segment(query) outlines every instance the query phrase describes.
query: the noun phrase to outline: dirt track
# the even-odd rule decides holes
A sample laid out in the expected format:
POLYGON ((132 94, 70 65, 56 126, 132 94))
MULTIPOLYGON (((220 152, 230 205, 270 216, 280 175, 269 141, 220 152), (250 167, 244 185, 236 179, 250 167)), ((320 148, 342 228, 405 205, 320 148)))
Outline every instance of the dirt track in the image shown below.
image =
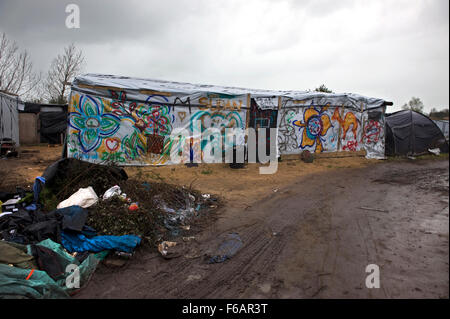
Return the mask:
POLYGON ((181 257, 166 260, 157 254, 141 251, 121 269, 100 266, 87 287, 75 297, 82 298, 449 298, 449 196, 449 165, 447 159, 436 161, 389 161, 363 168, 345 168, 301 176, 296 181, 257 201, 246 209, 233 205, 223 208, 220 218, 197 235, 195 240, 177 245, 183 249, 181 257), (208 264, 204 255, 214 251, 226 235, 237 231, 244 244, 237 254, 231 259, 219 264, 208 264), (366 274, 365 269, 368 264, 376 264, 380 267, 381 289, 368 289, 365 285, 366 274), (360 206, 387 211, 364 210, 360 206))

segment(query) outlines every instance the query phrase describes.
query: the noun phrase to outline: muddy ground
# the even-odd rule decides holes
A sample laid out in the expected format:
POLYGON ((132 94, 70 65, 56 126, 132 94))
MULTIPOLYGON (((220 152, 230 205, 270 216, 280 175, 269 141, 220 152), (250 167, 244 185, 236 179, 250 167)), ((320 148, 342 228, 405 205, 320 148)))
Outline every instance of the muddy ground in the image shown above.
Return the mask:
MULTIPOLYGON (((221 195, 226 203, 213 222, 203 225, 190 241, 178 240, 179 257, 167 260, 154 251, 138 250, 133 258, 122 267, 100 266, 87 286, 77 294, 75 298, 449 298, 449 194, 449 168, 448 157, 441 160, 406 160, 370 161, 358 158, 317 159, 312 165, 296 161, 281 162, 277 174, 266 176, 257 174, 258 165, 249 165, 243 170, 231 170, 224 165, 220 166, 189 168, 183 166, 126 170, 130 175, 158 177, 179 184, 193 184, 202 191, 221 195), (209 264, 207 256, 212 255, 227 234, 238 233, 243 243, 242 248, 230 259, 222 263, 209 264), (380 266, 380 289, 366 289, 366 267, 369 263, 380 266)), ((30 174, 21 177, 24 182, 31 178, 30 174)), ((40 174, 33 166, 29 171, 40 174)))

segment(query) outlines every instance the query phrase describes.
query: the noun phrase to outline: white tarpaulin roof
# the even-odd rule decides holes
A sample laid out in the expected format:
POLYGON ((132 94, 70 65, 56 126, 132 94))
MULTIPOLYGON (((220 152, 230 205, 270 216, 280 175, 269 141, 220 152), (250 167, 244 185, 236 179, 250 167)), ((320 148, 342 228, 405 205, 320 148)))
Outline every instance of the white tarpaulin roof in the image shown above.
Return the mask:
POLYGON ((169 92, 189 95, 199 93, 212 93, 228 95, 236 95, 251 94, 252 97, 276 97, 281 96, 288 99, 297 100, 331 101, 335 105, 353 105, 359 109, 361 103, 365 104, 364 108, 376 108, 384 105, 386 101, 382 99, 366 97, 361 95, 350 93, 337 94, 333 93, 310 92, 304 91, 286 91, 274 90, 252 89, 211 85, 194 84, 161 80, 136 78, 120 76, 95 74, 87 74, 76 77, 72 84, 72 89, 89 93, 95 93, 96 89, 107 88, 120 88, 125 90, 169 92))

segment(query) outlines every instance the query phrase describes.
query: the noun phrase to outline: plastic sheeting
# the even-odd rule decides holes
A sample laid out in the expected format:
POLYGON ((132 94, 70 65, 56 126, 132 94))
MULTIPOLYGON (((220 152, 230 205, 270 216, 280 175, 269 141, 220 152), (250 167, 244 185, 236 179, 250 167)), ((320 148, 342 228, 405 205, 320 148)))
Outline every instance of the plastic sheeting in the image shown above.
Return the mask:
POLYGON ((428 149, 440 148, 441 152, 448 152, 448 145, 442 132, 434 122, 426 116, 417 112, 409 110, 404 110, 388 115, 386 118, 387 133, 386 142, 386 155, 418 155, 428 153, 428 149))
POLYGON ((439 128, 442 132, 444 136, 448 141, 449 139, 449 121, 447 120, 433 120, 433 121, 439 128))
POLYGON ((98 197, 94 190, 90 185, 89 187, 85 188, 81 188, 76 192, 70 196, 70 197, 63 201, 58 204, 57 208, 60 209, 72 206, 79 206, 85 208, 87 208, 97 203, 98 201, 98 197))
POLYGON ((23 107, 23 103, 19 99, 18 97, 13 96, 0 92, 0 140, 8 138, 13 140, 18 147, 19 145, 19 120, 18 109, 20 106, 23 107))
MULTIPOLYGON (((0 298, 28 298, 37 299, 46 298, 56 299, 69 298, 70 294, 79 288, 69 288, 66 284, 66 278, 70 273, 64 273, 58 278, 53 279, 44 271, 35 269, 29 277, 31 269, 25 269, 11 266, 4 264, 0 264, 0 298)), ((61 245, 60 245, 48 239, 36 244, 49 249, 58 255, 61 269, 67 269, 68 264, 77 266, 80 277, 80 288, 85 286, 101 260, 105 258, 109 251, 105 251, 97 254, 91 254, 81 263, 75 258, 65 252, 61 245)), ((31 247, 27 245, 28 252, 31 256, 31 247)))
POLYGON ((67 128, 67 112, 41 112, 39 116, 40 120, 40 133, 42 138, 52 143, 57 143, 61 142, 59 138, 59 134, 66 132, 67 128))

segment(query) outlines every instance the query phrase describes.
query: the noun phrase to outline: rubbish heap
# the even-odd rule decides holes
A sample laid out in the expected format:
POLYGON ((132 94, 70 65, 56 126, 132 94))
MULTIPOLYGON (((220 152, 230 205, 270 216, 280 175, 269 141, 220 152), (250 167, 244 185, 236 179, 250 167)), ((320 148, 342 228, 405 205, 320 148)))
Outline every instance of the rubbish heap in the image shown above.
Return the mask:
POLYGON ((202 194, 194 190, 169 184, 129 179, 125 171, 119 167, 89 163, 70 158, 57 161, 48 167, 43 174, 35 179, 32 193, 18 188, 18 192, 13 194, 0 192, 0 297, 13 298, 68 298, 85 286, 99 263, 109 255, 131 257, 138 246, 147 246, 155 249, 160 243, 185 234, 190 222, 212 208, 217 208, 219 201, 209 194, 202 194))

